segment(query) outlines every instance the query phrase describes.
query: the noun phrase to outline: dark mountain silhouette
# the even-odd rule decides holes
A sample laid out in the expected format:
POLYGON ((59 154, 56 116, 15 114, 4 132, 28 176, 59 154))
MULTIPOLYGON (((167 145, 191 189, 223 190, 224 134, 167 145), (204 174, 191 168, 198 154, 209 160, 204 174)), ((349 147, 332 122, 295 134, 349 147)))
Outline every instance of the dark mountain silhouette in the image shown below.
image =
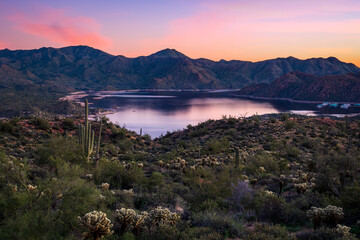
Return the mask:
POLYGON ((330 101, 351 102, 360 102, 360 73, 356 74, 351 73, 340 75, 335 75, 317 76, 313 74, 307 74, 297 71, 286 74, 269 84, 259 84, 248 86, 237 92, 242 95, 249 95, 258 97, 275 98, 288 98, 296 100, 330 101))
POLYGON ((33 50, 17 50, 13 51, 5 49, 0 51, 0 83, 2 87, 12 87, 28 83, 53 88, 59 91, 86 89, 98 90, 109 89, 151 88, 196 89, 241 88, 250 84, 259 83, 269 83, 288 72, 297 71, 314 74, 320 76, 326 75, 345 74, 351 72, 355 73, 360 71, 355 65, 342 62, 335 58, 316 58, 304 60, 300 60, 292 57, 269 60, 259 62, 233 61, 226 61, 222 60, 218 62, 205 59, 192 59, 173 49, 166 49, 145 57, 129 58, 122 56, 114 56, 99 50, 85 46, 76 46, 60 48, 44 48, 33 50), (9 76, 14 83, 9 83, 9 76))

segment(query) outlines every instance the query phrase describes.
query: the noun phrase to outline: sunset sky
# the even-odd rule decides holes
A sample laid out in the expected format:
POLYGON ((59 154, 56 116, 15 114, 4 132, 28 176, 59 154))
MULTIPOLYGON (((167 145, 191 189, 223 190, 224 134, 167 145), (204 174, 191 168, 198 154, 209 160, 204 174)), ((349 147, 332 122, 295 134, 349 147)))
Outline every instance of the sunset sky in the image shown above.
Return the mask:
POLYGON ((272 58, 293 56, 302 59, 314 57, 325 57, 334 56, 345 62, 351 62, 360 67, 360 0, 255 0, 251 1, 239 0, 119 0, 42 0, 34 1, 16 0, 10 1, 0 0, 0 49, 30 49, 44 47, 60 47, 72 45, 86 45, 103 50, 112 54, 133 57, 150 54, 165 48, 173 48, 192 58, 202 57, 214 60, 229 60, 236 59, 241 60, 258 61, 272 58))

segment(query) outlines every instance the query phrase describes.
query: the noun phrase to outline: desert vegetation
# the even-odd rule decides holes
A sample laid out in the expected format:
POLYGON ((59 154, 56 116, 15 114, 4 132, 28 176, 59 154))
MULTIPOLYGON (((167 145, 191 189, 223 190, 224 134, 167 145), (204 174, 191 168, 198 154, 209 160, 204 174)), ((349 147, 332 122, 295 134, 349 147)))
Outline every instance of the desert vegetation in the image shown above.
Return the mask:
POLYGON ((47 118, 38 116, 0 120, 0 239, 213 239, 297 239, 301 240, 324 239, 357 239, 360 235, 360 122, 356 119, 342 119, 314 118, 279 114, 244 118, 224 116, 221 120, 210 120, 152 140, 148 135, 142 136, 110 122, 104 117, 88 123, 84 116, 47 118), (91 123, 89 139, 81 143, 82 126, 91 123), (91 145, 84 149, 85 142, 91 145))

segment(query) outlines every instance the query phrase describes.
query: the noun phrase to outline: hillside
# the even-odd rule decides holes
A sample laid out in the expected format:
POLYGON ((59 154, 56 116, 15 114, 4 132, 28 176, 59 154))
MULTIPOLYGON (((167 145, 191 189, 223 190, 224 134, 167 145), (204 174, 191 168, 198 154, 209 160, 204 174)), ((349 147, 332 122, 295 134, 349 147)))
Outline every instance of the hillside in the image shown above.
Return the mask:
MULTIPOLYGON (((238 239, 309 240, 316 239, 339 240, 356 240, 360 235, 359 215, 360 187, 360 154, 359 121, 355 119, 339 120, 282 115, 248 117, 244 118, 224 117, 220 120, 209 120, 196 126, 189 125, 186 129, 168 134, 152 141, 147 135, 140 136, 103 119, 99 165, 93 164, 97 158, 95 154, 91 155, 90 162, 81 150, 81 146, 78 142, 78 124, 84 124, 84 119, 72 119, 16 118, 0 121, 0 239, 83 239, 84 234, 95 234, 82 225, 78 218, 94 210, 104 212, 111 225, 106 226, 115 232, 102 231, 99 236, 113 233, 103 239, 137 239, 141 240, 196 239, 205 240, 238 239), (324 214, 318 218, 317 210, 324 214)), ((100 122, 91 121, 97 142, 100 122)))
POLYGON ((360 102, 360 73, 356 74, 351 73, 342 75, 337 75, 317 76, 313 74, 306 74, 298 71, 294 72, 288 73, 269 84, 257 84, 246 87, 237 92, 239 95, 249 95, 258 97, 273 98, 288 98, 296 100, 330 101, 355 102, 360 102))

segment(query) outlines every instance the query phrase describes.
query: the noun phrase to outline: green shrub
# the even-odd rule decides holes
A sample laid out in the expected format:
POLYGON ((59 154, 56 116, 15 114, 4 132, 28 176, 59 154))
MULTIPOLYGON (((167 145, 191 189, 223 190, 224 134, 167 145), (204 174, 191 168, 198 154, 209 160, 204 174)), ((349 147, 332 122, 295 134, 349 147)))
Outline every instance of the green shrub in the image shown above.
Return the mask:
POLYGON ((224 237, 213 229, 208 227, 191 227, 193 228, 189 228, 182 232, 181 237, 182 240, 189 240, 187 239, 196 240, 222 240, 225 238, 224 237))
POLYGON ((164 180, 163 175, 159 172, 152 172, 152 173, 149 179, 148 180, 148 184, 149 188, 151 188, 162 185, 163 183, 164 185, 164 180))
POLYGON ((3 132, 8 133, 12 133, 12 132, 14 129, 14 124, 13 126, 10 122, 6 121, 0 121, 0 131, 3 132))
POLYGON ((295 238, 291 236, 290 236, 285 227, 283 227, 279 225, 256 224, 254 230, 251 231, 245 239, 248 240, 295 240, 295 238))
POLYGON ((86 161, 79 146, 74 138, 58 137, 52 137, 48 142, 38 146, 37 149, 36 163, 40 165, 46 165, 55 167, 55 166, 60 164, 65 161, 66 162, 81 164, 86 162, 86 161))
POLYGON ((356 237, 352 235, 348 235, 344 236, 344 235, 341 231, 337 231, 337 229, 332 228, 325 228, 324 227, 314 230, 302 231, 296 234, 297 239, 300 240, 354 240, 358 239, 356 237))
POLYGON ((229 149, 230 145, 229 141, 225 138, 223 138, 219 140, 210 140, 205 143, 203 150, 205 154, 216 154, 220 153, 229 149))
POLYGON ((243 225, 240 220, 228 213, 221 212, 217 212, 205 211, 204 212, 200 212, 193 215, 193 226, 200 227, 208 227, 213 229, 217 231, 216 232, 220 233, 229 237, 235 237, 240 236, 243 230, 243 225))
POLYGON ((37 117, 35 121, 35 125, 40 129, 45 130, 49 130, 50 128, 50 123, 48 122, 49 121, 43 118, 37 117))
POLYGON ((285 129, 287 130, 291 130, 292 129, 296 126, 296 122, 293 120, 289 120, 288 118, 285 122, 285 129))
POLYGON ((74 130, 76 127, 74 123, 74 119, 70 118, 65 118, 64 120, 63 118, 62 124, 64 129, 67 130, 74 130))
POLYGON ((247 158, 244 169, 248 176, 249 175, 260 175, 259 168, 262 167, 268 172, 278 172, 280 169, 278 164, 274 157, 270 154, 266 153, 262 151, 258 151, 255 155, 247 158))

